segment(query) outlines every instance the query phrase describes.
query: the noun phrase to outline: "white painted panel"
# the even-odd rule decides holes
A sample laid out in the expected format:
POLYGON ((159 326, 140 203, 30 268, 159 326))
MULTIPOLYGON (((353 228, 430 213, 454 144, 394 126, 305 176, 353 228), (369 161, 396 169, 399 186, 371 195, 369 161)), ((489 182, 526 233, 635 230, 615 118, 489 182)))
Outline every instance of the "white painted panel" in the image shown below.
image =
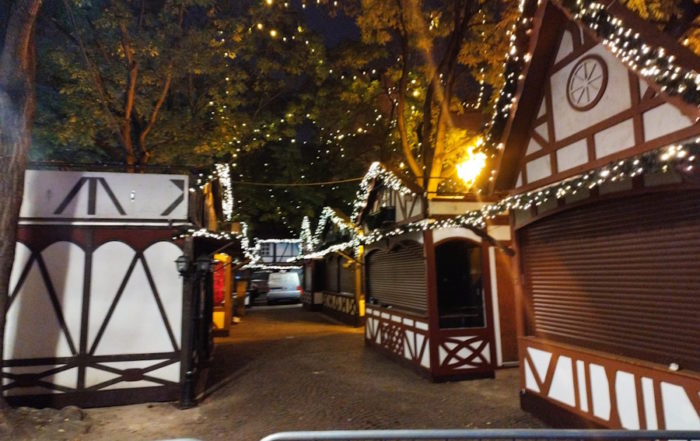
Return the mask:
POLYGON ((621 424, 623 428, 636 430, 640 428, 639 417, 637 410, 637 395, 634 375, 630 373, 622 371, 617 371, 615 381, 615 392, 618 412, 621 424))
POLYGON ((550 160, 549 155, 544 156, 528 162, 526 165, 528 183, 534 182, 541 179, 548 177, 552 174, 550 160))
POLYGON ((645 81, 640 79, 639 81, 640 89, 640 98, 643 97, 649 87, 648 83, 645 81))
MULTIPOLYGON (((426 346, 421 359, 421 365, 426 368, 430 369, 430 343, 428 342, 427 341, 426 346)), ((419 344, 422 343, 423 338, 419 335, 419 344)))
POLYGON ((457 343, 447 341, 442 344, 447 348, 447 349, 451 351, 455 349, 457 347, 457 343))
POLYGON ((526 388, 532 390, 536 392, 540 392, 539 386, 538 386, 533 373, 528 362, 524 362, 525 380, 525 384, 526 388))
POLYGON ((454 364, 458 363, 460 358, 462 359, 466 359, 467 358, 473 354, 473 351, 466 348, 467 347, 463 347, 456 353, 457 357, 454 357, 452 363, 450 364, 454 364))
POLYGON ((542 149, 541 145, 533 138, 531 138, 528 144, 527 150, 526 151, 526 155, 528 155, 536 152, 542 149))
POLYGON ((408 352, 406 357, 409 358, 411 353, 416 353, 416 349, 414 346, 414 338, 415 334, 413 331, 407 330, 406 333, 406 337, 404 340, 405 344, 407 347, 408 352))
POLYGON ((549 397, 555 400, 573 407, 575 406, 575 394, 572 361, 570 357, 564 356, 560 356, 556 365, 549 392, 549 397))
POLYGON ((441 345, 438 349, 439 357, 439 364, 443 364, 447 356, 447 352, 441 345))
POLYGON ((551 353, 545 351, 530 347, 528 347, 527 350, 534 365, 534 368, 536 371, 540 380, 544 380, 547 372, 552 355, 551 353))
POLYGON ((589 370, 591 386, 593 414, 601 419, 610 420, 611 402, 609 391, 609 385, 607 376, 604 367, 596 364, 591 363, 589 366, 589 370))
POLYGON ((179 383, 180 379, 180 361, 149 372, 148 373, 149 376, 176 383, 179 383))
POLYGON ((407 326, 412 327, 414 326, 414 320, 405 318, 403 320, 403 324, 407 326))
POLYGON ((93 253, 91 286, 88 327, 88 346, 92 345, 97 334, 118 291, 120 285, 126 274, 135 253, 131 247, 121 242, 114 241, 105 243, 96 249, 93 253))
POLYGON ((175 351, 171 342, 156 302, 149 285, 142 263, 138 261, 128 281, 95 351, 95 355, 122 354, 161 352, 175 351))
POLYGON ((49 293, 36 261, 35 261, 17 295, 10 306, 6 318, 6 326, 4 338, 4 358, 8 360, 22 358, 66 357, 73 356, 65 334, 62 330, 52 304, 49 293))
POLYGON ((583 361, 577 360, 576 364, 577 374, 577 378, 579 394, 579 401, 581 410, 588 413, 588 400, 585 377, 586 374, 585 369, 585 365, 583 361))
POLYGON ((9 283, 10 290, 9 291, 10 295, 14 291, 21 275, 31 256, 31 250, 25 245, 17 240, 15 248, 15 255, 9 283))
POLYGON ((622 122, 594 134, 596 160, 598 159, 634 146, 635 142, 634 133, 634 126, 632 118, 622 122))
POLYGON ((686 393, 683 387, 665 382, 661 382, 660 386, 662 398, 664 417, 667 430, 700 430, 700 417, 695 410, 693 405, 686 393))
POLYGON ((435 243, 450 238, 462 238, 470 240, 476 242, 480 243, 482 239, 472 231, 468 229, 464 228, 441 228, 439 229, 433 230, 433 239, 435 243))
POLYGON ((599 44, 554 74, 551 78, 555 140, 561 140, 627 109, 631 107, 631 100, 627 68, 617 60, 617 58, 601 45, 599 44), (567 99, 567 82, 570 74, 578 60, 589 54, 597 54, 606 62, 608 71, 608 80, 607 87, 600 100, 594 107, 586 111, 578 111, 570 106, 567 99))
POLYGON ((27 170, 25 177, 25 191, 20 216, 22 218, 71 219, 92 220, 108 219, 127 220, 157 220, 162 221, 187 219, 188 187, 188 177, 184 175, 142 174, 99 172, 86 172, 35 170, 27 170), (94 185, 94 213, 89 213, 90 185, 94 185))
POLYGON ((569 54, 573 52, 573 39, 569 30, 565 30, 562 36, 557 54, 555 59, 555 63, 559 61, 569 54))
POLYGON ((371 331, 373 328, 373 323, 374 319, 369 317, 366 319, 365 330, 365 336, 368 340, 371 336, 371 331))
POLYGON ((522 182, 522 173, 519 173, 516 182, 516 188, 521 187, 523 183, 522 182))
POLYGON ((587 149, 587 143, 585 139, 583 139, 564 147, 558 149, 556 153, 557 157, 557 161, 558 171, 564 171, 586 163, 589 159, 587 149))
POLYGON ((428 324, 425 322, 416 321, 416 327, 417 329, 426 330, 427 332, 428 328, 428 324))
POLYGON ((644 409, 646 418, 646 428, 644 429, 651 430, 658 429, 658 421, 656 412, 655 395, 653 384, 653 380, 651 378, 643 377, 641 381, 643 396, 644 409))
POLYGON ((410 345, 408 339, 404 339, 403 342, 404 349, 403 354, 405 358, 410 360, 412 358, 411 355, 411 350, 410 345))
POLYGON ((684 115, 674 106, 670 104, 663 104, 648 111, 643 114, 645 140, 648 141, 692 125, 692 121, 684 115))
POLYGON ((484 347, 484 349, 482 353, 482 357, 486 360, 487 363, 491 363, 490 346, 490 345, 488 342, 484 347))
POLYGON ((545 141, 549 142, 548 124, 546 122, 542 124, 541 124, 534 129, 536 133, 540 135, 545 141))
POLYGON ((493 315, 494 331, 496 355, 496 360, 497 366, 501 366, 503 362, 500 322, 500 314, 498 298, 497 270, 495 256, 495 248, 489 247, 488 251, 489 255, 490 283, 491 281, 491 293, 493 309, 493 315))
POLYGON ((76 347, 79 346, 83 295, 85 260, 85 253, 79 246, 70 242, 63 241, 52 244, 41 253, 43 258, 63 314, 67 328, 76 347))
POLYGON ((546 113, 546 104, 545 100, 542 100, 537 116, 538 118, 542 116, 546 113))
POLYGON ((488 225, 487 228, 487 233, 496 240, 507 241, 511 240, 511 231, 509 225, 488 225))
POLYGON ((85 373, 85 387, 92 387, 105 382, 118 378, 119 376, 118 374, 95 368, 87 367, 85 373))

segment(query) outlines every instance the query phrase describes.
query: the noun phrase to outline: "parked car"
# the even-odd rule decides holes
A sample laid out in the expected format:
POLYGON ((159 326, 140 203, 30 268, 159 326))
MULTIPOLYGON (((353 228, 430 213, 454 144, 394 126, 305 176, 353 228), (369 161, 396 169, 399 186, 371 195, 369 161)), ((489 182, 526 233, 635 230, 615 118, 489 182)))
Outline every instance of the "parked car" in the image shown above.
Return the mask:
POLYGON ((267 295, 269 290, 268 285, 269 272, 254 272, 251 276, 247 291, 249 296, 249 304, 252 304, 258 297, 267 295))
POLYGON ((267 303, 272 304, 283 301, 294 302, 299 302, 301 298, 302 287, 301 287, 298 273, 294 272, 279 272, 269 274, 268 284, 267 303))

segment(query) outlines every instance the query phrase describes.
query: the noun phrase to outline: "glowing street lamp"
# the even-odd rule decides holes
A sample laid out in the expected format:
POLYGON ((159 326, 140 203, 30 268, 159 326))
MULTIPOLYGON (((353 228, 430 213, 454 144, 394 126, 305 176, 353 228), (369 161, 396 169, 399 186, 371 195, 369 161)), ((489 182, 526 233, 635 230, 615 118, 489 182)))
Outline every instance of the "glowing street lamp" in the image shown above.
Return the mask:
POLYGON ((487 157, 485 153, 480 151, 475 151, 479 146, 483 144, 483 140, 480 136, 474 145, 468 147, 467 152, 463 161, 456 165, 458 177, 464 182, 468 189, 474 184, 474 182, 486 165, 486 161, 487 157))

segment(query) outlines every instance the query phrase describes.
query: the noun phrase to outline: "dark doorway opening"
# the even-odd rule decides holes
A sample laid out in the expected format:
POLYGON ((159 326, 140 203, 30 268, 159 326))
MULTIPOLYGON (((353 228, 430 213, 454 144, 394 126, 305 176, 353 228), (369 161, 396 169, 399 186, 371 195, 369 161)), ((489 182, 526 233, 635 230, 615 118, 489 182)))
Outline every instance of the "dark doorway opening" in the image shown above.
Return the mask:
POLYGON ((464 240, 456 240, 447 242, 437 246, 435 252, 436 262, 438 310, 440 328, 458 328, 485 327, 484 301, 482 277, 482 251, 480 245, 464 240))

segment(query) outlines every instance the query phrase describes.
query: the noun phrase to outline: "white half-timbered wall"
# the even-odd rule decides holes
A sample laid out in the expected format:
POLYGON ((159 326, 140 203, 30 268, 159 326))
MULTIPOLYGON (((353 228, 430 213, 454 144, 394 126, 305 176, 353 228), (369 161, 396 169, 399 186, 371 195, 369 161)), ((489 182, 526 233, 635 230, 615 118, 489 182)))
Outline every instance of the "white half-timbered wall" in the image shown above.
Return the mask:
POLYGON ((661 97, 644 81, 628 70, 612 53, 601 44, 593 45, 579 27, 569 26, 563 33, 551 73, 544 88, 544 94, 537 109, 537 114, 515 188, 530 187, 551 182, 641 151, 650 150, 693 137, 693 121, 661 97))

